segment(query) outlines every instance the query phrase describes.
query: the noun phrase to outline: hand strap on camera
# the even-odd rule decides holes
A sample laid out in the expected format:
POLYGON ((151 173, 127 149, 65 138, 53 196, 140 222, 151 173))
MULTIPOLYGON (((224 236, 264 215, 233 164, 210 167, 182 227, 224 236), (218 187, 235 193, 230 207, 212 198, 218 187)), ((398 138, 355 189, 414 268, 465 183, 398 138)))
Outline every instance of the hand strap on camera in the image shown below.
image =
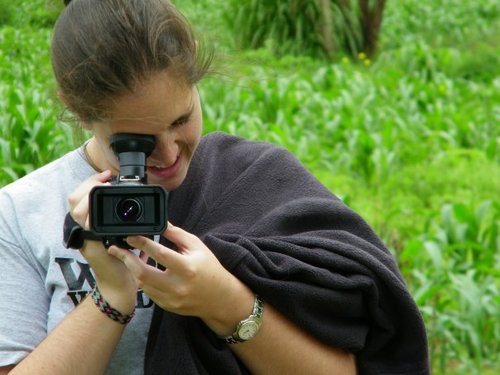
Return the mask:
POLYGON ((116 245, 125 249, 132 249, 123 236, 106 236, 98 235, 90 231, 84 230, 72 217, 69 212, 66 215, 63 228, 63 245, 67 248, 78 250, 83 247, 85 240, 90 240, 101 241, 106 249, 112 245, 116 245))
POLYGON ((93 232, 84 230, 72 217, 68 211, 65 218, 63 229, 63 245, 67 248, 78 249, 82 248, 85 240, 90 240, 103 241, 103 237, 95 234, 93 232))

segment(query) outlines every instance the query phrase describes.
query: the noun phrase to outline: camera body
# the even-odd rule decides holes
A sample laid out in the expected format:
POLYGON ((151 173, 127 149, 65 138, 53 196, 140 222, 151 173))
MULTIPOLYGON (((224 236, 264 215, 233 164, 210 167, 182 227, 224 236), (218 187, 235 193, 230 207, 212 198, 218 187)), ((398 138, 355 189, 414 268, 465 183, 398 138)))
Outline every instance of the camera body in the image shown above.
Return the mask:
POLYGON ((168 193, 161 185, 147 185, 146 160, 155 147, 155 136, 137 134, 119 133, 111 135, 110 142, 113 150, 119 159, 120 167, 119 175, 111 181, 111 186, 97 186, 92 189, 89 196, 89 214, 90 228, 93 233, 103 238, 103 242, 108 247, 113 244, 123 247, 130 248, 123 239, 130 235, 142 235, 150 237, 161 234, 167 227, 167 207, 168 193))

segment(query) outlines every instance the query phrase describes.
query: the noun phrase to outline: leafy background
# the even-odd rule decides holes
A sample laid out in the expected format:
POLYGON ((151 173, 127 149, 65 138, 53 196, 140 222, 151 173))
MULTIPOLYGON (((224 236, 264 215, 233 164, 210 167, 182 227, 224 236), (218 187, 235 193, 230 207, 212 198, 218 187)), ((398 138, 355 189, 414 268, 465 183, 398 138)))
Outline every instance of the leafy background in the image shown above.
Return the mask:
MULTIPOLYGON (((500 55, 499 51, 500 5, 498 1, 424 0, 387 1, 378 55, 371 60, 361 52, 354 57, 345 55, 330 61, 294 50, 286 54, 270 37, 259 50, 249 50, 238 43, 237 9, 242 3, 235 1, 197 0, 173 1, 187 15, 200 35, 218 51, 216 66, 219 73, 201 82, 205 132, 221 130, 253 139, 265 140, 287 147, 330 189, 368 220, 384 240, 396 258, 427 324, 433 371, 437 374, 495 374, 500 372, 500 233, 500 176, 500 55)), ((81 132, 58 101, 49 59, 51 28, 62 6, 42 0, 0 1, 0 187, 75 148, 88 135, 81 132)))

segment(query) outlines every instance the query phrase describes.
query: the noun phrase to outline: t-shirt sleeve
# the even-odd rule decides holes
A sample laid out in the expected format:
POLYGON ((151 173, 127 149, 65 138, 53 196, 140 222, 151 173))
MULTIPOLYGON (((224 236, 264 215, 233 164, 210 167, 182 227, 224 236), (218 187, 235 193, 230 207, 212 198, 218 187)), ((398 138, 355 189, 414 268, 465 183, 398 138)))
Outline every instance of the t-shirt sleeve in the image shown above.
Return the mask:
POLYGON ((23 245, 21 228, 27 231, 31 228, 21 226, 17 221, 14 208, 7 195, 0 192, 0 327, 0 366, 19 363, 25 357, 45 338, 47 330, 47 314, 49 306, 49 301, 42 276, 43 270, 41 266, 27 247, 23 245))

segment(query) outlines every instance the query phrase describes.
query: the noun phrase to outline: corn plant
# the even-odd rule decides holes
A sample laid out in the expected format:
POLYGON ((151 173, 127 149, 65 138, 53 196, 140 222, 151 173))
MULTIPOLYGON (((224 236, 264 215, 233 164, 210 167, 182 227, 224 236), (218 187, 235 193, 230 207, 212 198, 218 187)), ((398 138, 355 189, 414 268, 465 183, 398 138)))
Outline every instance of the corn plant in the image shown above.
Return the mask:
POLYGON ((30 38, 25 34, 13 28, 0 29, 0 65, 2 69, 0 73, 0 179, 3 183, 12 181, 61 155, 73 146, 73 129, 67 124, 57 122, 60 109, 56 104, 53 93, 54 87, 53 83, 50 79, 50 67, 48 63, 48 47, 49 32, 43 29, 37 38, 30 38), (38 70, 33 68, 36 66, 45 68, 38 70))
POLYGON ((481 369, 498 362, 499 356, 500 328, 497 321, 500 314, 500 273, 500 206, 498 202, 486 201, 474 208, 461 204, 447 204, 442 207, 439 217, 430 219, 427 224, 427 231, 417 239, 409 241, 399 258, 401 262, 410 262, 412 271, 409 279, 414 291, 414 295, 426 319, 430 334, 429 339, 432 357, 436 368, 445 374, 450 363, 465 373, 474 373, 479 374, 481 369))
POLYGON ((400 2, 393 2, 389 1, 385 9, 381 37, 381 43, 384 48, 399 48, 405 45, 410 45, 423 40, 437 46, 441 45, 456 46, 467 40, 475 40, 491 35, 492 25, 498 25, 500 18, 500 6, 497 0, 468 1, 456 0, 436 0, 432 1, 410 0, 405 0, 400 2))

